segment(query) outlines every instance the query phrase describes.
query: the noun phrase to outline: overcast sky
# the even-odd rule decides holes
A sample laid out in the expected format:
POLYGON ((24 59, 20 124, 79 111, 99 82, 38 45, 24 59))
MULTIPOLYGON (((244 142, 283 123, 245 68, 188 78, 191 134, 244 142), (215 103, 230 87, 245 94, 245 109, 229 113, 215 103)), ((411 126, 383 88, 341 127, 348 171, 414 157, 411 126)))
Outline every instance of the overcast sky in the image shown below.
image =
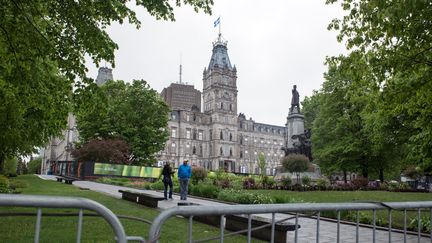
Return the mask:
MULTIPOLYGON (((251 117, 257 122, 284 126, 290 105, 292 85, 296 84, 302 101, 305 96, 310 96, 313 90, 319 90, 323 81, 323 74, 326 70, 324 63, 325 57, 346 53, 344 44, 336 42, 336 31, 328 31, 327 26, 333 18, 342 17, 344 13, 339 5, 325 5, 325 0, 299 0, 295 1, 279 0, 270 1, 232 0, 215 0, 212 16, 201 13, 195 13, 191 7, 183 6, 175 10, 176 21, 172 22, 157 20, 141 8, 135 8, 142 25, 139 30, 128 24, 121 25, 115 24, 108 29, 111 38, 120 46, 116 54, 116 66, 113 71, 114 79, 129 81, 136 79, 143 79, 149 82, 150 86, 159 92, 173 82, 178 82, 180 58, 182 56, 183 73, 182 80, 193 85, 202 92, 202 75, 204 68, 208 66, 211 57, 212 43, 217 37, 218 29, 213 27, 213 22, 220 16, 223 37, 228 41, 228 53, 232 64, 237 66, 238 112, 245 113, 247 118, 251 117)), ((88 63, 89 76, 96 78, 98 68, 88 63)))

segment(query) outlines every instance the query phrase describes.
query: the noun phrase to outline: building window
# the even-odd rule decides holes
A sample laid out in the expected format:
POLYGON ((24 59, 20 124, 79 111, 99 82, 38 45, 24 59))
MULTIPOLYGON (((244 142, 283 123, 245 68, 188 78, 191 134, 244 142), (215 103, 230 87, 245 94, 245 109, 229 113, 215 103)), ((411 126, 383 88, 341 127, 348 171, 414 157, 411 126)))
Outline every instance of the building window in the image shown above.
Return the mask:
POLYGON ((232 141, 232 134, 230 132, 229 140, 232 141))
POLYGON ((197 147, 193 146, 192 153, 195 154, 196 154, 196 148, 197 147))
POLYGON ((220 131, 220 139, 223 140, 223 133, 224 132, 220 131))
POLYGON ((196 121, 196 114, 193 114, 193 121, 196 121))
POLYGON ((220 155, 223 155, 223 150, 221 146, 220 149, 220 155))
POLYGON ((171 131, 171 135, 174 139, 176 136, 176 129, 172 129, 171 131))
POLYGON ((232 111, 232 104, 230 104, 229 107, 230 111, 232 111))
POLYGON ((191 135, 191 132, 188 128, 186 131, 186 138, 189 139, 190 139, 191 135))
POLYGON ((240 151, 240 158, 243 158, 243 153, 244 152, 240 151))
POLYGON ((190 116, 188 115, 186 115, 186 121, 189 122, 190 118, 190 116))
POLYGON ((193 133, 193 139, 196 140, 197 136, 196 130, 194 130, 193 133))
POLYGON ((240 136, 240 145, 244 144, 243 143, 243 138, 244 137, 240 136))
POLYGON ((200 146, 200 155, 204 154, 203 153, 203 148, 201 144, 200 146))
POLYGON ((232 148, 230 148, 230 156, 232 156, 233 152, 232 153, 232 148))
POLYGON ((221 109, 223 109, 223 102, 221 102, 221 109))
POLYGON ((173 113, 172 118, 173 121, 174 119, 175 121, 176 117, 173 113))
POLYGON ((212 140, 212 130, 210 130, 209 133, 209 139, 212 140))
POLYGON ((201 140, 203 140, 203 132, 201 131, 199 131, 198 135, 198 139, 201 140))

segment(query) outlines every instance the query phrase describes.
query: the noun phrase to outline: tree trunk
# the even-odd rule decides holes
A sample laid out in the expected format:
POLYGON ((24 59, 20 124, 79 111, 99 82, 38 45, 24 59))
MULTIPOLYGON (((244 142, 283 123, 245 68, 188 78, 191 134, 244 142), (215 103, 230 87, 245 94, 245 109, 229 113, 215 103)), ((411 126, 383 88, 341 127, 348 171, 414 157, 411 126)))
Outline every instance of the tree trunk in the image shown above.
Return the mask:
POLYGON ((362 175, 364 178, 368 178, 368 168, 367 167, 363 167, 362 170, 362 175))
POLYGON ((381 183, 385 182, 384 181, 384 171, 381 167, 379 170, 379 178, 381 183))
POLYGON ((343 175, 344 183, 347 183, 347 171, 345 170, 343 170, 343 175))
POLYGON ((2 154, 0 154, 0 174, 1 176, 4 172, 4 164, 5 156, 2 154))

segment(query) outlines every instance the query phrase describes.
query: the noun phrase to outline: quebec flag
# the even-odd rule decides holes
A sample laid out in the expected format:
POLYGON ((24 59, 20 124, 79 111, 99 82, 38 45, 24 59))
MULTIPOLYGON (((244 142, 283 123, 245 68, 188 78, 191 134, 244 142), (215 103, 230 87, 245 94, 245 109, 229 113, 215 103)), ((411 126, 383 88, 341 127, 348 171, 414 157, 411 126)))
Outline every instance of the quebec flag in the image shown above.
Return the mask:
POLYGON ((218 17, 217 20, 214 21, 214 27, 217 27, 220 23, 220 17, 218 17))

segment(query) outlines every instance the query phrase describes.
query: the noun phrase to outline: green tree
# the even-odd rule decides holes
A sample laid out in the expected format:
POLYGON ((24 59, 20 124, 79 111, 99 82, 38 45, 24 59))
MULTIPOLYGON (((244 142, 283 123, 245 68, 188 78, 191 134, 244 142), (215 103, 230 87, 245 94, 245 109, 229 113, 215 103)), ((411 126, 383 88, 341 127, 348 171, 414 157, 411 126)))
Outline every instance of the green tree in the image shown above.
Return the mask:
MULTIPOLYGON (((383 119, 389 121, 391 125, 396 125, 392 135, 398 142, 402 141, 407 147, 401 156, 403 160, 415 162, 427 171, 432 171, 432 125, 430 121, 432 117, 432 77, 432 37, 430 33, 432 28, 432 6, 428 0, 411 1, 407 0, 402 1, 358 0, 341 0, 341 5, 348 13, 343 19, 334 19, 328 28, 339 30, 338 41, 346 41, 347 47, 361 54, 360 56, 369 60, 370 72, 375 79, 370 81, 380 88, 380 108, 383 119)), ((355 70, 363 70, 354 61, 351 66, 355 70)), ((327 3, 335 3, 337 0, 328 0, 327 3)))
POLYGON ((302 102, 301 101, 302 107, 302 114, 303 112, 305 118, 304 121, 304 125, 306 129, 312 129, 313 127, 313 123, 315 120, 319 112, 320 104, 320 94, 318 91, 314 90, 312 96, 308 97, 306 96, 302 102))
POLYGON ((150 88, 148 84, 142 80, 136 80, 131 84, 120 81, 109 81, 101 87, 95 85, 91 85, 78 91, 78 93, 75 111, 77 118, 77 127, 81 137, 81 141, 84 143, 96 138, 104 139, 119 138, 124 140, 129 145, 130 151, 130 161, 135 164, 150 164, 155 161, 154 157, 156 153, 163 149, 168 136, 167 125, 169 108, 156 91, 150 88))
POLYGON ((28 166, 28 173, 35 174, 39 174, 40 172, 42 160, 42 158, 39 158, 29 161, 28 166))
POLYGON ((262 153, 261 152, 258 156, 258 162, 257 164, 260 171, 260 180, 263 188, 266 188, 268 181, 268 177, 266 175, 266 164, 265 155, 262 153))
POLYGON ((282 159, 282 165, 285 170, 291 173, 295 173, 297 178, 297 182, 299 185, 300 181, 300 173, 303 172, 307 171, 309 167, 309 161, 308 157, 305 156, 300 154, 290 154, 282 159))
POLYGON ((72 151, 72 155, 76 160, 85 162, 86 161, 103 162, 107 163, 130 164, 130 158, 129 147, 125 141, 116 137, 111 139, 106 139, 102 140, 96 139, 91 139, 87 142, 72 151))
MULTIPOLYGON (((89 0, 77 1, 29 0, 15 1, 11 0, 2 2, 0 9, 0 77, 0 116, 0 171, 3 167, 4 158, 32 154, 36 147, 44 145, 51 137, 58 135, 66 124, 66 119, 70 104, 72 87, 77 77, 84 81, 89 82, 86 78, 85 55, 89 55, 97 65, 103 60, 109 61, 114 67, 114 52, 118 47, 105 30, 113 22, 123 23, 126 19, 139 28, 140 22, 128 1, 119 0, 103 1, 93 1, 89 0)), ((179 6, 183 4, 192 6, 195 11, 202 10, 207 13, 211 13, 212 0, 178 0, 171 2, 167 0, 155 1, 134 1, 138 7, 144 7, 149 13, 158 19, 169 20, 174 20, 173 8, 172 4, 179 6)))

